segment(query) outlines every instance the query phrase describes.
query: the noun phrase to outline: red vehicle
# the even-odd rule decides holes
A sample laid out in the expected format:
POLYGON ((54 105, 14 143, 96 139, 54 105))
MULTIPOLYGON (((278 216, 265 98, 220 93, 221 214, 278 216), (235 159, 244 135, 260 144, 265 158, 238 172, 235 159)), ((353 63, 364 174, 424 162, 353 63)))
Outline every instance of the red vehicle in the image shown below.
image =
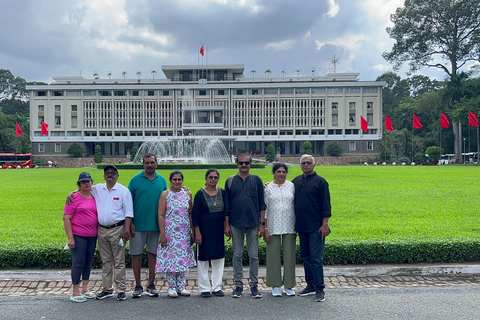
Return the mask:
POLYGON ((22 168, 26 168, 27 166, 31 168, 35 166, 32 162, 32 158, 31 154, 24 154, 4 153, 0 153, 0 165, 3 169, 12 168, 16 168, 19 166, 22 168))

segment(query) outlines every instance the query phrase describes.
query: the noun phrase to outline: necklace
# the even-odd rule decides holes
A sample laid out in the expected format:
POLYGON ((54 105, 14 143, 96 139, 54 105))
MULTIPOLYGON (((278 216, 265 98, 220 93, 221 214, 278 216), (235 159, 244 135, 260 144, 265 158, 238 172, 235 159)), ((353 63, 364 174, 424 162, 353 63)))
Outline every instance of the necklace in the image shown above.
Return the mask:
POLYGON ((209 196, 212 201, 214 206, 218 205, 217 204, 218 190, 217 193, 215 195, 215 201, 214 199, 206 190, 205 188, 205 191, 209 196))

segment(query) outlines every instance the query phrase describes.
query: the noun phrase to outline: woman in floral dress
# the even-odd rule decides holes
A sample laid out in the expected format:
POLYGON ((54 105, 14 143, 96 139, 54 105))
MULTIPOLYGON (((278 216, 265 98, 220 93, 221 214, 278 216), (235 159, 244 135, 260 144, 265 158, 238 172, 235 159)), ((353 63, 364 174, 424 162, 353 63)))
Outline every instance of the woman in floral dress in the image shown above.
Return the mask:
POLYGON ((190 295, 185 286, 186 275, 189 270, 189 268, 196 265, 193 252, 191 245, 192 241, 191 219, 192 205, 192 193, 183 189, 183 175, 181 171, 173 171, 170 175, 171 188, 163 191, 159 199, 158 214, 158 221, 160 232, 159 243, 157 253, 156 272, 166 272, 166 278, 169 286, 168 293, 170 297, 175 298, 179 295, 186 296, 190 295))

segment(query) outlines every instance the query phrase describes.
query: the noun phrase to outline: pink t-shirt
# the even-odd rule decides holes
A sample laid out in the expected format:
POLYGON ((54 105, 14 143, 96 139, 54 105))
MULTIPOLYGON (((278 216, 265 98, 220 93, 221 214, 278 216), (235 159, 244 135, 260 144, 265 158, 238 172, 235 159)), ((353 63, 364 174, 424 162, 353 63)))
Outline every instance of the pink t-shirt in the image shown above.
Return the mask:
POLYGON ((65 205, 64 210, 64 215, 73 215, 73 218, 71 219, 72 231, 74 235, 86 237, 92 237, 97 236, 97 231, 98 219, 96 205, 95 200, 93 197, 89 199, 83 197, 79 192, 75 192, 73 202, 69 205, 65 205))

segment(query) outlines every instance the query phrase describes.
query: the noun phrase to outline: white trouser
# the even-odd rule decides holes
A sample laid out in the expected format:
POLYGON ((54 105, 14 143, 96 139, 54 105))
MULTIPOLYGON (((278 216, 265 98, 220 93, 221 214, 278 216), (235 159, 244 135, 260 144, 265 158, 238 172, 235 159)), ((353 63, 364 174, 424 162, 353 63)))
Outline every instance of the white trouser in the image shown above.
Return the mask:
POLYGON ((210 260, 212 266, 211 281, 211 286, 208 275, 209 265, 209 261, 202 261, 198 260, 197 263, 198 285, 199 292, 206 292, 222 290, 221 289, 224 267, 224 263, 225 259, 221 257, 221 259, 210 260))

